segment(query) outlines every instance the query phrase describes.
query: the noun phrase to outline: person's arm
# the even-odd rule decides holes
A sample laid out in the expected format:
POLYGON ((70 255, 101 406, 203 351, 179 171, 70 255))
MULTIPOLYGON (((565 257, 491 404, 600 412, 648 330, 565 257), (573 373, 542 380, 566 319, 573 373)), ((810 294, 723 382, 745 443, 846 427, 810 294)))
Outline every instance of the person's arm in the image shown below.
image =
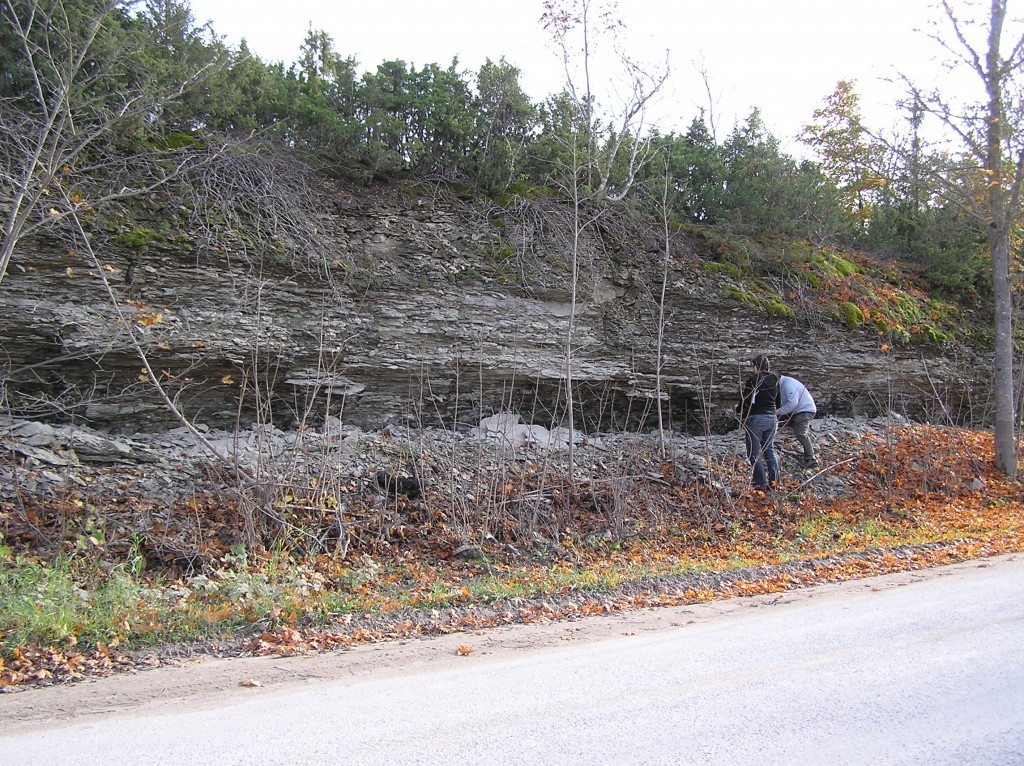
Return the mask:
POLYGON ((797 387, 787 380, 780 377, 779 382, 779 403, 775 414, 779 417, 784 417, 794 412, 799 402, 799 398, 797 395, 797 387))

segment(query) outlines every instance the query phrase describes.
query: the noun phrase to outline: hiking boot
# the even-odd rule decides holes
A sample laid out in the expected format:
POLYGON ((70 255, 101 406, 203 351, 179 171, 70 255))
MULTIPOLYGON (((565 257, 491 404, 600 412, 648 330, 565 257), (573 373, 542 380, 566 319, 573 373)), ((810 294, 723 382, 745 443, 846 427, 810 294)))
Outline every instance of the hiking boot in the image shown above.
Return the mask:
POLYGON ((802 467, 807 468, 816 468, 820 466, 819 462, 813 458, 809 458, 811 459, 806 459, 801 462, 802 467))

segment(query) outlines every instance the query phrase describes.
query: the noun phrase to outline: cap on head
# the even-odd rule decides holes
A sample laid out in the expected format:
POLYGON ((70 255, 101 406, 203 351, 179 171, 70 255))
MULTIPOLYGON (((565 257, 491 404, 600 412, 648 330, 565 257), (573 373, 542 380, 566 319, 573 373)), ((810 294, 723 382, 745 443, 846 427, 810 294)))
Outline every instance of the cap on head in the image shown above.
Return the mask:
POLYGON ((768 372, 771 368, 769 358, 762 354, 751 359, 751 366, 762 372, 768 372))

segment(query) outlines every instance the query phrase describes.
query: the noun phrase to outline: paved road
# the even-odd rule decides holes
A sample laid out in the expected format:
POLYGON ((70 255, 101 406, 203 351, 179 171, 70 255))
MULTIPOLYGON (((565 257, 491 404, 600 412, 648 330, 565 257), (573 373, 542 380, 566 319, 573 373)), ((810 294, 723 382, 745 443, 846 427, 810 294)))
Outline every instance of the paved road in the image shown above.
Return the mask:
POLYGON ((650 635, 630 636, 562 649, 545 649, 511 661, 474 660, 435 672, 331 682, 204 711, 145 717, 119 717, 0 738, 1 764, 336 764, 460 764, 647 764, 719 766, 816 765, 1019 766, 1024 763, 1024 555, 964 566, 899 587, 810 598, 745 612, 729 619, 707 619, 650 635))

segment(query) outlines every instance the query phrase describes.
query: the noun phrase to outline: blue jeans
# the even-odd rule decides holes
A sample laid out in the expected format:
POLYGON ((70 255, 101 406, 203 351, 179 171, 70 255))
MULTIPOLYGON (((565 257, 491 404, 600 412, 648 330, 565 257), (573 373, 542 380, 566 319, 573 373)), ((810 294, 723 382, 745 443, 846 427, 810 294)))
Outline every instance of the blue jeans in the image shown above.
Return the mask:
POLYGON ((748 460, 753 467, 753 475, 752 482, 755 487, 767 486, 771 483, 777 483, 779 479, 779 468, 774 449, 774 440, 779 422, 774 414, 756 414, 748 417, 744 424, 745 440, 747 451, 748 460))

